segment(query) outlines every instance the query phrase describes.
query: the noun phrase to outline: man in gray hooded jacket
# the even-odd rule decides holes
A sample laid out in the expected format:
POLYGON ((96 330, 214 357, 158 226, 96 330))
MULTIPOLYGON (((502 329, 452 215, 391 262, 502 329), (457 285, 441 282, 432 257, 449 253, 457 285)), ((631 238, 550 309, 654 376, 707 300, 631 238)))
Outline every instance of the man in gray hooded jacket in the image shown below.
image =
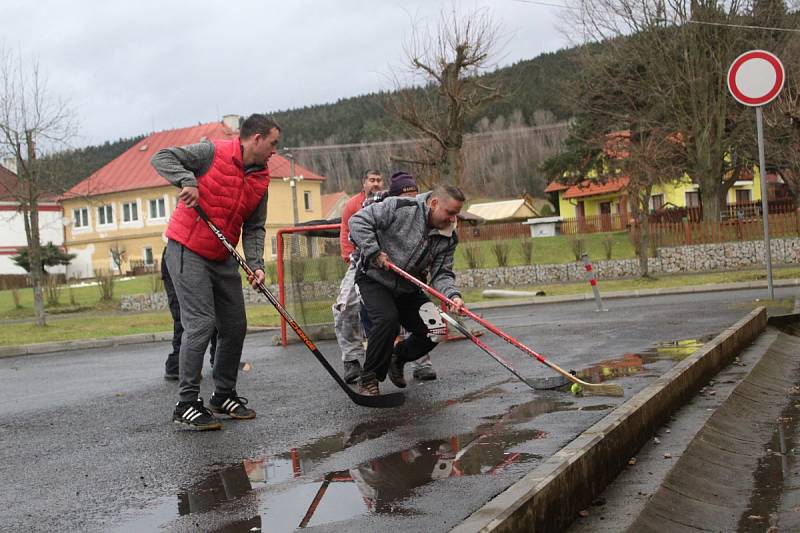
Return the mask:
POLYGON ((400 388, 406 387, 403 371, 404 363, 420 358, 435 347, 439 334, 443 333, 443 325, 435 305, 415 286, 389 270, 385 263, 390 261, 417 278, 427 271, 433 287, 455 302, 454 312, 460 312, 463 302, 460 292, 455 286, 455 275, 453 271, 454 252, 458 241, 455 231, 455 221, 465 201, 462 191, 452 185, 439 185, 434 191, 411 198, 403 197, 392 197, 363 208, 351 217, 349 222, 350 236, 360 253, 356 283, 372 324, 369 335, 365 363, 360 380, 360 394, 379 395, 378 381, 383 381, 388 373, 391 381, 400 388), (412 334, 393 348, 393 343, 401 325, 412 334))

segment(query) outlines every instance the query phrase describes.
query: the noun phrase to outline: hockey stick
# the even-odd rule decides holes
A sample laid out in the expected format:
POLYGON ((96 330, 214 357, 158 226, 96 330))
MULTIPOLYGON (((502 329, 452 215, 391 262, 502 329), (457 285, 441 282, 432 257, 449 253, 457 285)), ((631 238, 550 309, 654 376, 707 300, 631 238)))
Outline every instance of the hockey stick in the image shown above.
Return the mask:
MULTIPOLYGON (((607 383, 592 384, 584 381, 569 373, 520 342, 466 308, 462 308, 463 313, 506 341, 536 359, 567 379, 581 386, 586 390, 595 394, 611 396, 623 396, 624 392, 621 386, 617 384, 607 383)), ((401 269, 391 262, 387 261, 388 268, 403 278, 429 294, 452 306, 454 305, 453 301, 431 287, 401 269)))
POLYGON ((527 380, 516 371, 511 364, 498 355, 465 327, 445 312, 440 312, 441 316, 450 324, 489 355, 520 380, 528 386, 535 390, 534 386, 530 384, 527 380))
MULTIPOLYGON (((264 295, 292 328, 300 339, 345 392, 353 402, 361 406, 381 408, 395 407, 404 404, 405 396, 400 392, 376 396, 370 396, 358 394, 349 387, 330 364, 285 308, 280 303, 276 297, 267 289, 263 282, 259 282, 255 288, 264 295)), ((202 208, 198 204, 195 209, 200 217, 249 276, 254 277, 254 273, 245 260, 236 250, 218 228, 210 220, 202 208)))

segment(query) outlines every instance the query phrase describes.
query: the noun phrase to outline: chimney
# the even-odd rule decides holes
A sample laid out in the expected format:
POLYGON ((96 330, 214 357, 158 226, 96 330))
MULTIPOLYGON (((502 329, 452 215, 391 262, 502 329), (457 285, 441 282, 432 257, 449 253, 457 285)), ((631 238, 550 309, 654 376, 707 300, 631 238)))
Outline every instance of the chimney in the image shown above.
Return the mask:
POLYGON ((240 128, 241 117, 236 114, 228 114, 223 116, 222 120, 223 124, 234 132, 238 132, 240 128))
POLYGON ((13 173, 17 175, 17 160, 15 156, 7 156, 0 159, 0 165, 8 170, 13 173))

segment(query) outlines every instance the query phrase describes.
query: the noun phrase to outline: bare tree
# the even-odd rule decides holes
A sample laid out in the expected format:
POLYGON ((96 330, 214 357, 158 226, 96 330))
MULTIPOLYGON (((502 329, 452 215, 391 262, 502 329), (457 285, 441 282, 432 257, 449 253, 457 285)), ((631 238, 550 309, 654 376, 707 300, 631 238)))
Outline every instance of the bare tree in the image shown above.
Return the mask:
POLYGON ((729 189, 746 168, 746 160, 737 155, 737 148, 746 134, 751 121, 740 120, 742 109, 729 96, 726 86, 726 73, 731 62, 746 46, 746 34, 725 24, 738 23, 749 14, 749 1, 742 0, 572 0, 564 19, 581 29, 584 41, 602 42, 606 53, 616 55, 620 61, 631 60, 646 67, 640 88, 648 101, 668 109, 663 124, 676 133, 680 133, 685 144, 685 170, 701 187, 704 219, 718 220, 729 189))
POLYGON ((20 52, 16 53, 0 48, 0 149, 2 155, 16 160, 18 178, 12 189, 5 192, 18 203, 23 217, 31 269, 30 273, 34 296, 34 307, 37 326, 46 326, 42 291, 43 281, 39 218, 39 203, 42 197, 51 192, 41 186, 41 155, 63 148, 74 133, 73 112, 66 102, 49 94, 46 78, 41 74, 37 60, 26 62, 20 52))
POLYGON ((413 157, 395 157, 396 161, 418 166, 417 174, 423 184, 431 185, 443 179, 460 185, 464 170, 462 151, 467 122, 488 103, 501 97, 503 92, 498 84, 491 84, 478 77, 492 66, 492 58, 499 44, 499 27, 485 9, 461 15, 454 11, 442 12, 437 28, 415 27, 405 50, 408 72, 415 87, 411 88, 397 80, 397 93, 393 100, 393 109, 397 116, 411 131, 411 136, 423 136, 427 141, 413 157))

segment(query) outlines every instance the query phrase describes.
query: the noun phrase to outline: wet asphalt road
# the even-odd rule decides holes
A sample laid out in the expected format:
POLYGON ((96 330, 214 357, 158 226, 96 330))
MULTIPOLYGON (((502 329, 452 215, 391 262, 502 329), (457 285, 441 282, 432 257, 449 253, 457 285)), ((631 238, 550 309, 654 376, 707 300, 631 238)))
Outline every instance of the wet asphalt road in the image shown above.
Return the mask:
MULTIPOLYGON (((286 349, 269 346, 268 334, 251 334, 243 352, 254 368, 240 377, 239 391, 259 413, 256 421, 226 421, 221 432, 197 433, 178 430, 169 422, 176 395, 176 383, 161 380, 167 342, 0 360, 0 379, 4 400, 0 405, 0 531, 157 531, 286 531, 304 525, 313 531, 373 531, 395 526, 406 531, 445 531, 567 443, 624 398, 576 397, 560 392, 532 392, 467 340, 439 346, 432 355, 441 379, 430 383, 411 382, 403 408, 373 411, 352 405, 303 346, 295 344, 286 349)), ((527 306, 485 311, 482 315, 566 369, 586 369, 601 361, 649 351, 656 343, 716 334, 748 313, 767 290, 608 300, 609 313, 595 313, 593 302, 527 306)), ((619 380, 629 397, 675 362, 668 358, 646 358, 635 366, 630 357, 605 367, 613 373, 631 373, 619 380)), ((546 368, 487 333, 483 338, 528 378, 549 376, 546 368)), ((321 342, 319 348, 339 367, 335 343, 321 342)), ((777 298, 794 297, 796 288, 776 289, 777 298)), ((206 368, 202 395, 210 396, 211 379, 206 368)), ((604 373, 597 367, 589 372, 597 378, 604 373)))

